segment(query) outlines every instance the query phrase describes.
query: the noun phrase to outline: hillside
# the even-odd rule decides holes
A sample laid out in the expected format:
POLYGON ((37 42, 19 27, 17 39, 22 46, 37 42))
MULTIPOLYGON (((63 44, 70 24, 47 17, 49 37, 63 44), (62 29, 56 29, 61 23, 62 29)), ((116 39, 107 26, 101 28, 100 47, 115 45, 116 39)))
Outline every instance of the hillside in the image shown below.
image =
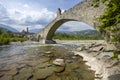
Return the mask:
POLYGON ((60 33, 62 32, 56 32, 54 38, 55 39, 59 39, 64 40, 62 39, 68 40, 66 39, 71 40, 98 40, 103 39, 103 38, 99 32, 95 30, 91 30, 87 29, 89 30, 77 31, 69 32, 65 33, 67 32, 63 33, 64 32, 60 33))
POLYGON ((3 33, 7 32, 11 32, 11 33, 13 32, 7 29, 3 28, 0 27, 0 34, 3 33))
POLYGON ((2 24, 0 24, 0 28, 3 28, 13 32, 19 32, 19 31, 15 29, 10 26, 2 24))
POLYGON ((94 30, 93 30, 87 29, 89 30, 77 31, 76 31, 68 33, 69 34, 73 35, 74 36, 79 36, 77 37, 81 36, 92 37, 97 37, 97 36, 101 37, 101 35, 98 31, 94 30))

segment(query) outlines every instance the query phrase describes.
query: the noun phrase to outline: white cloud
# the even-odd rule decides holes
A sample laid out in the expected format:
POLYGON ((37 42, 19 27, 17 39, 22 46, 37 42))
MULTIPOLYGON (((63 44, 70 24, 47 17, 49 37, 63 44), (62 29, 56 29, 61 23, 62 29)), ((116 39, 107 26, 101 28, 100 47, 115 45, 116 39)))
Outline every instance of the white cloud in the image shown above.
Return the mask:
POLYGON ((37 22, 41 20, 45 22, 49 22, 55 18, 55 13, 50 11, 46 8, 45 8, 40 11, 28 10, 30 9, 26 10, 20 10, 12 9, 8 10, 9 16, 10 18, 16 21, 18 21, 19 24, 24 24, 26 22, 37 22))
POLYGON ((28 4, 24 4, 23 7, 26 8, 30 8, 28 4))
POLYGON ((37 11, 35 10, 30 9, 29 5, 26 4, 21 7, 25 7, 24 8, 20 8, 20 9, 16 7, 16 8, 7 9, 5 8, 1 5, 0 6, 0 16, 1 14, 0 18, 3 23, 14 27, 15 28, 20 31, 23 29, 24 29, 29 26, 29 27, 33 28, 31 27, 36 28, 40 28, 46 25, 56 17, 56 13, 53 12, 48 10, 47 8, 43 8, 43 9, 37 11))

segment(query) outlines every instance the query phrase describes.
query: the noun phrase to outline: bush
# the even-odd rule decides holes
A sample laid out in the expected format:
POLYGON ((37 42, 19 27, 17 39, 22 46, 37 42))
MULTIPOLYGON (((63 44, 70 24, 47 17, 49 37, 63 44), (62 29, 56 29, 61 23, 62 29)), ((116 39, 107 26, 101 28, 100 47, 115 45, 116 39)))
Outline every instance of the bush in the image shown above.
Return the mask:
POLYGON ((10 42, 10 38, 8 38, 0 37, 0 45, 9 44, 10 42))
POLYGON ((118 56, 120 55, 120 51, 115 51, 112 58, 114 60, 119 60, 119 57, 118 56))
POLYGON ((5 34, 1 34, 0 37, 0 45, 9 44, 11 42, 17 42, 18 41, 23 42, 27 40, 26 38, 16 37, 11 37, 5 34))
MULTIPOLYGON (((111 36, 112 38, 113 39, 110 38, 109 41, 112 42, 120 42, 120 37, 117 36, 119 36, 120 33, 119 31, 120 31, 120 28, 117 28, 117 26, 120 22, 120 1, 119 3, 120 0, 102 0, 103 4, 104 3, 107 1, 109 1, 109 3, 105 4, 106 6, 106 10, 104 14, 99 17, 99 19, 100 25, 98 26, 100 30, 100 31, 104 31, 106 33, 110 34, 109 37, 111 36), (112 34, 110 33, 114 33, 115 35, 110 35, 112 34), (118 35, 115 33, 119 33, 118 35)), ((93 0, 94 5, 95 4, 99 2, 101 0, 93 0)))

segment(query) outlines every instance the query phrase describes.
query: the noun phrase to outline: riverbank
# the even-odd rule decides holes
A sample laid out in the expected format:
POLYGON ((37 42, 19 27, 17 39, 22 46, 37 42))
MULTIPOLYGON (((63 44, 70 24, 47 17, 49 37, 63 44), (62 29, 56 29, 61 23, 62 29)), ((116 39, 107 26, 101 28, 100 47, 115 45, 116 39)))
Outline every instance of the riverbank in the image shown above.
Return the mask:
POLYGON ((95 71, 95 80, 120 80, 120 55, 118 55, 118 58, 112 58, 115 57, 113 52, 115 49, 115 47, 111 45, 107 45, 106 43, 94 43, 94 42, 91 44, 86 44, 81 46, 74 51, 72 51, 76 54, 74 55, 78 55, 82 56, 84 61, 86 61, 86 64, 90 66, 90 69, 95 71))

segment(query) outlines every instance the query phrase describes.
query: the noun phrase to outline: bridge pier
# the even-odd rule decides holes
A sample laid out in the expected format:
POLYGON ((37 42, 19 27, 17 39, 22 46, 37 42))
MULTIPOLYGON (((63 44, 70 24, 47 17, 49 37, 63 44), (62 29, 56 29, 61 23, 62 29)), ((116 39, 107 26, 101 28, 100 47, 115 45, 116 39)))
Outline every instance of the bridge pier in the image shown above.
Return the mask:
POLYGON ((38 43, 43 44, 56 44, 56 41, 52 40, 47 40, 43 39, 38 41, 40 42, 38 43))
POLYGON ((56 44, 56 41, 52 40, 45 40, 45 43, 48 44, 56 44))

